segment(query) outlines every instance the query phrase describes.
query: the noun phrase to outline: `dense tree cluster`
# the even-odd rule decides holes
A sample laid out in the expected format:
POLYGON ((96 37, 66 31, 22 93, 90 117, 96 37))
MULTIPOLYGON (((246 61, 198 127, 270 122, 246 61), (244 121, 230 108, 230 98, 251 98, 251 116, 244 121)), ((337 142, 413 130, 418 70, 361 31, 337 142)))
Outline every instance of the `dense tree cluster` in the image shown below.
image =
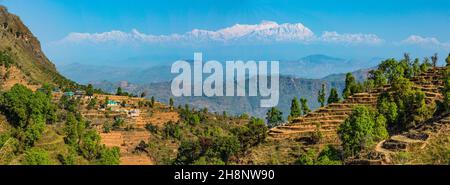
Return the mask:
POLYGON ((328 145, 324 147, 320 153, 317 153, 315 149, 310 149, 306 152, 301 154, 299 158, 295 163, 295 164, 302 165, 341 165, 342 163, 342 156, 340 150, 330 145, 328 145))
POLYGON ((16 138, 20 141, 20 148, 25 149, 33 146, 35 141, 40 138, 47 123, 51 124, 57 120, 56 115, 56 106, 52 104, 49 96, 41 91, 34 92, 22 85, 15 84, 10 91, 1 94, 0 99, 0 110, 7 118, 9 122, 13 127, 12 136, 16 138))
POLYGON ((375 142, 379 141, 388 137, 388 133, 386 129, 386 119, 383 115, 378 113, 370 108, 365 106, 356 106, 353 110, 351 115, 344 123, 339 126, 338 131, 339 137, 342 142, 342 146, 345 156, 351 156, 355 155, 361 151, 369 148, 373 146, 375 142))

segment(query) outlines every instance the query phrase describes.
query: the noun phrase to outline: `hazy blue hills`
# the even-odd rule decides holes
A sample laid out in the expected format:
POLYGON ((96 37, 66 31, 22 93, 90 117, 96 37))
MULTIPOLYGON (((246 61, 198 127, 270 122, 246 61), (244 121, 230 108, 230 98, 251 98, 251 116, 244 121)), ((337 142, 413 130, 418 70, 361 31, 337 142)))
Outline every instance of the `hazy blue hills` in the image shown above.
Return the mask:
MULTIPOLYGON (((374 59, 364 62, 356 60, 349 60, 332 57, 324 55, 311 55, 298 60, 286 61, 280 61, 280 95, 279 108, 284 112, 285 117, 289 112, 291 99, 295 96, 308 98, 310 108, 316 108, 320 105, 317 101, 317 95, 322 83, 327 83, 327 92, 333 87, 338 89, 341 93, 344 87, 345 73, 349 71, 354 71, 353 74, 358 80, 362 80, 367 77, 369 69, 376 65, 382 59, 374 59)), ((170 74, 170 66, 159 66, 147 67, 142 69, 135 67, 122 67, 100 66, 77 64, 70 64, 72 65, 60 66, 59 70, 62 74, 81 83, 92 83, 95 87, 100 88, 108 92, 114 93, 118 87, 122 87, 126 91, 136 94, 143 92, 147 92, 147 98, 154 96, 158 101, 167 102, 172 95, 170 88, 171 84, 170 82, 177 74, 170 74)), ((261 97, 253 97, 245 96, 243 97, 176 97, 175 101, 177 105, 190 104, 192 107, 201 108, 207 107, 211 112, 221 112, 226 111, 232 114, 240 114, 245 112, 255 116, 264 117, 267 108, 262 108, 259 106, 261 97)))

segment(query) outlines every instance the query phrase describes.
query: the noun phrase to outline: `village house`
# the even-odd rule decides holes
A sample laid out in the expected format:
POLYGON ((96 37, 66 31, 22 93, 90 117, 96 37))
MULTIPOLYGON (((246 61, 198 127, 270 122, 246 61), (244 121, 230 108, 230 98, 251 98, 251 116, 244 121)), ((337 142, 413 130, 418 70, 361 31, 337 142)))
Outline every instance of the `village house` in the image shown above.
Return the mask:
POLYGON ((140 113, 140 110, 138 109, 133 109, 129 111, 128 114, 130 117, 138 117, 140 113))

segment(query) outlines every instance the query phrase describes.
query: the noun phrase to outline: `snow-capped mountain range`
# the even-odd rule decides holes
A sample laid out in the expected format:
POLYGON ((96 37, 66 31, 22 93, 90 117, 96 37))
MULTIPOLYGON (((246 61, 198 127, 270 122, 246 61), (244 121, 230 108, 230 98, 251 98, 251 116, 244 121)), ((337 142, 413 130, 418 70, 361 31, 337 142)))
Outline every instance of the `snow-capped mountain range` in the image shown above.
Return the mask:
POLYGON ((263 21, 258 24, 238 24, 214 31, 199 29, 193 29, 192 31, 182 34, 158 35, 154 35, 142 33, 135 29, 130 32, 125 32, 116 30, 100 33, 71 33, 60 41, 73 43, 86 42, 86 41, 96 43, 108 42, 112 41, 117 42, 125 42, 136 41, 150 43, 182 42, 187 43, 212 42, 230 43, 250 41, 279 42, 330 42, 353 43, 380 44, 383 40, 374 34, 361 34, 363 33, 350 34, 346 33, 342 34, 335 32, 324 31, 321 36, 317 36, 312 30, 300 23, 287 23, 279 24, 273 21, 263 21))

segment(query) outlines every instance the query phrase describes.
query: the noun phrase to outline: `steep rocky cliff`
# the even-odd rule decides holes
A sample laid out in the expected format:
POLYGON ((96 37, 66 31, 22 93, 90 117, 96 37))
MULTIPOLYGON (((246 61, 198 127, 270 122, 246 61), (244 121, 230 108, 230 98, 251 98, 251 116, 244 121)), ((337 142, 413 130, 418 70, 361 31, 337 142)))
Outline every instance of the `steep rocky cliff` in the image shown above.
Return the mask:
POLYGON ((59 86, 75 84, 58 73, 55 66, 45 55, 41 49, 41 46, 39 41, 28 28, 24 25, 19 17, 13 14, 9 13, 6 7, 0 5, 0 52, 3 52, 3 55, 7 55, 12 59, 13 63, 11 66, 2 65, 1 70, 1 87, 7 89, 16 83, 20 83, 29 87, 33 88, 45 83, 54 84, 59 86))

